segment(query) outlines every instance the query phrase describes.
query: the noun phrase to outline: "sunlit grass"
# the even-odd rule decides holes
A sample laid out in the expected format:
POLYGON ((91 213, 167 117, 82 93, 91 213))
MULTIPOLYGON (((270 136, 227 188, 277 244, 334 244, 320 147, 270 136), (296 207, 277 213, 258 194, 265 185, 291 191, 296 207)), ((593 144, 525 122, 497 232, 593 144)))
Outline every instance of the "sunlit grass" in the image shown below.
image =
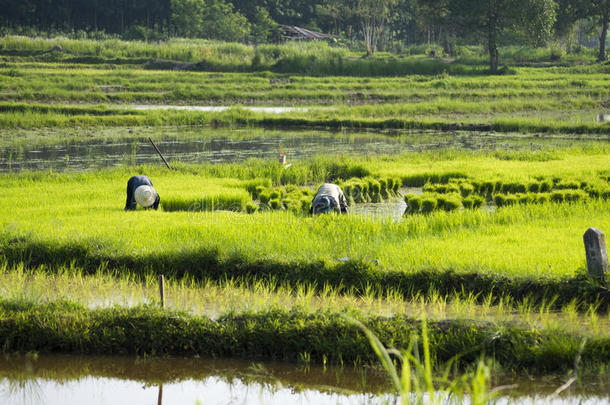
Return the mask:
MULTIPOLYGON (((610 202, 595 199, 585 202, 504 207, 492 213, 485 210, 468 210, 409 216, 398 222, 354 215, 341 216, 309 217, 283 212, 248 214, 225 212, 146 212, 142 210, 132 213, 123 212, 126 179, 140 171, 123 168, 83 174, 44 174, 3 175, 1 181, 3 192, 0 197, 1 227, 5 240, 16 237, 43 244, 51 249, 73 246, 94 246, 95 256, 111 260, 127 255, 139 261, 153 254, 172 255, 192 254, 205 251, 212 253, 222 262, 237 257, 246 262, 266 261, 296 264, 300 262, 310 263, 318 260, 332 262, 343 257, 367 261, 378 259, 382 269, 405 272, 452 270, 518 277, 555 278, 572 276, 585 265, 581 234, 590 226, 610 230, 610 218, 607 214, 610 202)), ((161 208, 165 200, 180 199, 187 195, 198 201, 206 195, 219 198, 234 188, 245 202, 247 192, 239 188, 240 180, 214 179, 194 174, 176 173, 150 168, 149 174, 161 196, 161 208)), ((573 156, 573 175, 597 176, 596 158, 602 164, 607 158, 603 155, 573 156)), ((480 171, 493 165, 507 177, 515 170, 514 162, 481 158, 483 166, 477 169, 476 158, 462 163, 480 171)), ((553 160, 546 162, 527 162, 544 174, 551 173, 567 175, 569 166, 553 160)), ((394 161, 393 174, 409 173, 406 167, 401 171, 394 161)), ((374 172, 383 167, 374 159, 371 163, 374 172)))
MULTIPOLYGON (((325 312, 348 313, 355 311, 365 316, 383 316, 388 317, 399 315, 436 320, 448 319, 459 320, 474 320, 496 323, 510 323, 528 329, 547 331, 557 330, 592 338, 609 338, 610 314, 597 312, 594 304, 589 304, 586 311, 576 309, 576 301, 550 311, 553 300, 534 306, 528 298, 518 300, 504 296, 495 297, 491 294, 481 300, 474 293, 466 296, 457 294, 449 295, 433 294, 405 299, 400 292, 390 287, 384 291, 371 289, 362 294, 345 293, 326 284, 319 290, 307 284, 294 287, 266 281, 247 282, 231 279, 221 282, 184 278, 179 280, 165 279, 165 304, 170 308, 217 319, 228 313, 236 314, 279 310, 283 311, 298 310, 306 313, 325 312)), ((20 265, 10 267, 5 265, 0 268, 1 292, 4 299, 33 301, 42 303, 65 300, 78 302, 90 308, 121 306, 156 305, 160 303, 158 277, 152 273, 138 280, 128 273, 109 273, 102 267, 94 275, 86 275, 77 268, 59 268, 52 274, 40 268, 28 269, 20 265)))

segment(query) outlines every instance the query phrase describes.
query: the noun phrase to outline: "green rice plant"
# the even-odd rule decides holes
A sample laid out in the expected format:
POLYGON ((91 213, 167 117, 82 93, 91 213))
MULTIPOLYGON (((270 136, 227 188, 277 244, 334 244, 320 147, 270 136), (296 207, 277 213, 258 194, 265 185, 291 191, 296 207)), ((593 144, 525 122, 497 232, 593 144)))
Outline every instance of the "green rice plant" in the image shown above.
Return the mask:
POLYGON ((381 186, 380 182, 375 179, 371 177, 368 177, 367 179, 370 198, 371 198, 371 202, 377 203, 382 202, 381 191, 381 186))
POLYGON ((549 197, 550 201, 555 202, 563 202, 565 198, 565 192, 561 191, 554 191, 550 193, 549 197))
POLYGON ((388 179, 384 178, 380 178, 378 179, 380 186, 380 196, 381 200, 385 200, 391 197, 388 191, 388 179))
POLYGON ((563 180, 559 182, 554 186, 554 189, 559 190, 566 189, 577 190, 581 188, 581 182, 572 180, 571 181, 565 180, 563 180))
POLYGON ((550 202, 550 194, 548 193, 537 193, 535 196, 535 200, 533 201, 537 204, 541 204, 550 202))
POLYGON ((249 214, 251 214, 257 212, 259 209, 259 205, 253 202, 247 202, 245 206, 245 211, 249 214))
POLYGON ((394 195, 399 195, 399 191, 401 186, 402 186, 402 182, 400 178, 399 177, 395 177, 392 182, 392 188, 394 195))
POLYGON ((528 183, 526 188, 528 192, 533 193, 538 193, 540 190, 540 183, 535 181, 528 183))
POLYGON ((462 199, 459 193, 451 193, 438 195, 437 200, 437 208, 446 211, 453 211, 459 209, 462 205, 462 199))
POLYGON ((475 188, 473 184, 466 182, 461 182, 459 185, 460 193, 463 197, 467 197, 474 193, 475 192, 475 188))
POLYGON ((493 196, 493 200, 497 207, 502 207, 506 205, 506 198, 507 196, 503 194, 494 194, 493 196))
POLYGON ((283 209, 283 205, 279 198, 275 198, 277 199, 270 199, 269 202, 269 207, 272 209, 276 210, 283 209))
POLYGON ((515 205, 519 203, 519 199, 517 195, 512 194, 508 194, 505 198, 504 205, 508 206, 513 205, 515 205))
POLYGON ((483 181, 480 186, 479 191, 480 194, 485 196, 489 196, 493 195, 496 190, 496 181, 483 181))
POLYGON ((470 195, 464 198, 463 197, 462 203, 465 209, 475 209, 479 208, 485 203, 485 199, 482 197, 478 195, 470 195))
POLYGON ((508 183, 503 183, 500 188, 501 192, 505 194, 509 194, 524 193, 527 191, 527 185, 523 183, 519 182, 506 182, 508 183))
POLYGON ((424 214, 428 214, 432 212, 437 208, 438 202, 436 198, 432 196, 428 195, 429 196, 424 196, 422 197, 421 206, 421 212, 424 214))
POLYGON ((419 196, 414 194, 405 194, 404 199, 407 205, 406 209, 404 213, 405 214, 409 214, 416 213, 420 212, 420 210, 422 206, 422 201, 423 203, 422 197, 419 196))
POLYGON ((546 192, 550 192, 553 188, 553 183, 551 179, 546 179, 540 182, 539 191, 543 193, 546 192))
POLYGON ((284 186, 264 188, 260 187, 258 189, 258 198, 262 207, 266 209, 281 210, 287 210, 296 214, 306 213, 309 209, 312 196, 312 192, 307 188, 299 187, 295 185, 287 185, 284 186))

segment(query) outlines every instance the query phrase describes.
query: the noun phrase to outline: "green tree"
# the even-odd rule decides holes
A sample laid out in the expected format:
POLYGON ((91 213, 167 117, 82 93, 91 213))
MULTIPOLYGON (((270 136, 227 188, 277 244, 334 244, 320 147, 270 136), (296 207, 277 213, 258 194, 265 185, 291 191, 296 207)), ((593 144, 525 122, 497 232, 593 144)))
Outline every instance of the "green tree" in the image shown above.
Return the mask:
POLYGON ((265 8, 257 7, 250 21, 251 25, 250 36, 253 42, 258 43, 268 42, 273 36, 279 26, 270 16, 268 11, 265 8))
POLYGON ((552 0, 452 0, 449 5, 452 22, 463 32, 469 33, 474 32, 479 34, 484 40, 487 46, 490 70, 496 73, 499 63, 499 47, 502 37, 509 31, 523 35, 535 44, 540 44, 550 37, 556 17, 556 3, 552 0))
POLYGON ((333 31, 335 34, 339 34, 339 29, 340 23, 344 20, 346 15, 346 11, 345 4, 339 1, 333 0, 326 0, 316 6, 316 11, 318 16, 330 20, 333 27, 333 31))
POLYGON ((224 2, 224 0, 171 0, 172 20, 172 25, 177 36, 194 37, 232 41, 243 40, 249 32, 249 28, 247 20, 242 14, 233 12, 233 6, 224 2))
POLYGON ((346 0, 345 7, 346 13, 356 17, 359 22, 360 28, 364 41, 366 51, 368 55, 372 54, 376 51, 378 42, 384 29, 389 15, 397 0, 346 0))

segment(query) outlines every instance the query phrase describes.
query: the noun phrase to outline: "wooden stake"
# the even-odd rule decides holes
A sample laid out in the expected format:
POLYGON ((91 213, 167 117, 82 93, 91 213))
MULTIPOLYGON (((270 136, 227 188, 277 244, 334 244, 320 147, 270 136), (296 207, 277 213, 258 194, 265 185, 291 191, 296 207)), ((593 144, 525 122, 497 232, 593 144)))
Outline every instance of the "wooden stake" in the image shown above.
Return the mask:
POLYGON ((149 142, 150 141, 154 148, 161 158, 167 167, 167 168, 171 170, 171 168, 166 160, 156 145, 152 140, 150 136, 149 138, 149 142))
POLYGON ((164 286, 164 275, 160 275, 159 282, 159 286, 161 307, 164 308, 165 306, 164 286))

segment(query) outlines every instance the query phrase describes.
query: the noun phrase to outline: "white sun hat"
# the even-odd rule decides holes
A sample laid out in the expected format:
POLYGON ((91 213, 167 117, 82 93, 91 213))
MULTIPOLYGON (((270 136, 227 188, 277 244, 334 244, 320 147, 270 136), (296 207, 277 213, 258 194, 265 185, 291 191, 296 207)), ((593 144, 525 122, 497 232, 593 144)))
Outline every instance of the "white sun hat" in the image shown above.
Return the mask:
POLYGON ((155 190, 152 186, 145 185, 141 185, 136 188, 135 193, 135 199, 138 204, 143 207, 149 207, 153 205, 156 199, 157 194, 155 190))

